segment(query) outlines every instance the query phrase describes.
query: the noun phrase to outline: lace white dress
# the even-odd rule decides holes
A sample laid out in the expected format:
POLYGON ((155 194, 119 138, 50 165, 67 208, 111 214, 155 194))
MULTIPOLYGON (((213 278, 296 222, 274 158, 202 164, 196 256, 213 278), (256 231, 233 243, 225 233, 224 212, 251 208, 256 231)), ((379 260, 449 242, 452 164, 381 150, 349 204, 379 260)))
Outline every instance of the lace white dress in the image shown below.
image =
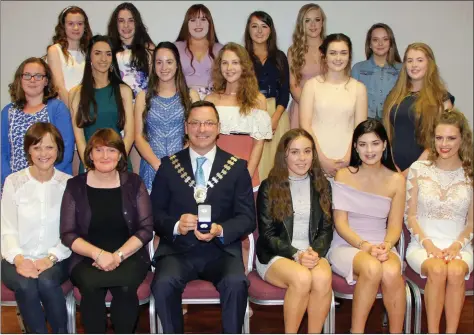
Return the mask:
POLYGON ((411 268, 425 278, 421 273, 421 265, 428 258, 427 253, 420 243, 424 239, 431 239, 435 246, 441 249, 447 248, 456 240, 462 243, 461 258, 469 266, 469 272, 466 276, 466 281, 473 269, 473 248, 471 242, 473 238, 473 221, 468 219, 468 213, 473 201, 473 186, 466 177, 462 167, 452 171, 443 170, 428 161, 416 161, 410 167, 407 180, 406 189, 407 194, 404 220, 411 234, 411 240, 406 251, 406 259, 411 268))

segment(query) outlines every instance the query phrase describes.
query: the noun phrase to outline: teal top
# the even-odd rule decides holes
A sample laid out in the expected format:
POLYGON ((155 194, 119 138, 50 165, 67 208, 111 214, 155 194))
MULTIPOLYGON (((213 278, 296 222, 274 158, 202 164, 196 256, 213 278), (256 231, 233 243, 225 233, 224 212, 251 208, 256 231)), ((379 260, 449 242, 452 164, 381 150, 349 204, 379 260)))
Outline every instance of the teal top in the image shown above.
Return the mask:
MULTIPOLYGON (((111 84, 110 84, 105 87, 98 89, 94 88, 94 95, 97 105, 97 115, 95 123, 83 128, 86 142, 87 143, 97 129, 104 128, 110 128, 114 130, 119 134, 121 134, 121 130, 117 127, 118 117, 119 119, 117 105, 113 88, 111 84)), ((130 159, 128 159, 128 170, 132 172, 132 167, 130 159)), ((92 103, 89 112, 93 116, 94 110, 92 103)), ((80 171, 85 171, 81 162, 80 171)))

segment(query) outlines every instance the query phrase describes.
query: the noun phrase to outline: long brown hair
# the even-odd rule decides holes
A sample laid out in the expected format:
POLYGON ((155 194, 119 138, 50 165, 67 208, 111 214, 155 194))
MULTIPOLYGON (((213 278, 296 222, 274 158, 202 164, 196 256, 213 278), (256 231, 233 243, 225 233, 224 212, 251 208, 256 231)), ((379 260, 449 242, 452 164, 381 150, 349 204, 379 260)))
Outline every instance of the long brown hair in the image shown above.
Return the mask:
POLYGON ((80 88, 80 98, 75 120, 77 127, 82 128, 86 127, 95 123, 99 112, 95 96, 94 88, 95 84, 92 72, 91 55, 93 47, 97 42, 104 42, 108 44, 112 52, 112 59, 111 68, 108 72, 108 78, 112 87, 113 94, 115 95, 115 100, 117 107, 118 118, 117 123, 117 128, 123 130, 126 121, 125 112, 120 87, 120 85, 128 85, 123 82, 120 76, 116 55, 113 51, 113 45, 110 37, 102 35, 95 35, 91 40, 86 53, 84 73, 80 88), (93 112, 91 114, 90 110, 91 104, 93 108, 93 112))
POLYGON ((315 144, 311 135, 305 130, 301 128, 296 128, 286 132, 282 137, 279 142, 275 156, 274 165, 269 174, 267 181, 269 185, 270 211, 272 218, 279 221, 283 220, 292 214, 291 199, 291 195, 289 183, 289 174, 288 170, 287 159, 289 148, 292 142, 299 137, 307 138, 311 143, 313 156, 311 168, 308 172, 312 177, 313 181, 313 186, 320 195, 319 202, 324 214, 327 218, 331 218, 331 192, 329 183, 324 174, 320 166, 315 144))
POLYGON ((43 66, 48 83, 43 90, 43 103, 46 104, 48 100, 52 98, 56 98, 58 94, 57 90, 53 83, 51 70, 49 66, 43 59, 35 57, 30 57, 22 62, 18 68, 15 73, 13 82, 9 84, 9 93, 11 98, 11 102, 19 109, 23 109, 27 103, 25 93, 22 87, 21 81, 23 72, 26 65, 32 63, 36 63, 43 66))
POLYGON ((212 78, 214 85, 214 90, 220 94, 224 93, 227 83, 226 79, 223 76, 221 70, 221 64, 223 55, 225 51, 231 51, 235 53, 239 59, 242 70, 241 77, 240 75, 238 89, 236 97, 240 107, 240 115, 248 115, 251 113, 251 109, 258 107, 259 88, 252 61, 248 53, 244 47, 236 43, 230 42, 225 45, 219 52, 217 58, 214 60, 212 70, 212 78))
POLYGON ((291 57, 290 72, 295 76, 296 80, 296 85, 299 85, 302 79, 302 74, 301 72, 305 64, 305 55, 308 51, 309 47, 307 43, 306 37, 305 30, 304 18, 307 13, 312 10, 319 10, 323 21, 320 37, 322 41, 325 39, 326 23, 326 16, 323 10, 319 5, 312 3, 308 3, 300 8, 297 18, 295 28, 293 34, 292 40, 292 44, 289 49, 289 54, 291 57))
POLYGON ((383 23, 377 23, 371 26, 366 35, 365 49, 366 59, 369 59, 373 55, 373 51, 370 47, 372 36, 372 32, 376 29, 380 28, 385 30, 389 38, 390 46, 387 57, 387 62, 390 66, 394 66, 396 63, 400 63, 402 62, 399 54, 395 39, 394 34, 391 28, 387 25, 383 23))
POLYGON ((431 133, 436 119, 444 108, 444 102, 447 98, 447 90, 440 76, 439 72, 432 49, 426 43, 413 43, 408 46, 404 55, 402 68, 396 83, 394 87, 386 98, 384 105, 384 112, 383 121, 391 142, 393 142, 393 127, 390 121, 390 116, 391 110, 395 107, 395 114, 393 118, 395 119, 400 105, 403 100, 412 94, 411 89, 411 80, 407 73, 407 55, 410 50, 415 50, 422 51, 427 59, 428 65, 426 73, 423 79, 423 84, 421 89, 417 94, 413 109, 415 115, 416 133, 415 135, 418 143, 425 148, 429 147, 431 133))
POLYGON ((190 61, 191 67, 195 70, 192 64, 194 59, 194 55, 189 48, 189 41, 191 40, 191 36, 189 32, 188 23, 192 18, 197 18, 200 13, 206 18, 209 23, 209 30, 207 36, 208 44, 208 53, 212 60, 214 60, 215 56, 213 52, 213 48, 216 43, 219 43, 216 33, 213 19, 209 9, 205 5, 201 4, 193 4, 187 11, 184 19, 178 36, 175 42, 182 41, 186 41, 186 46, 185 51, 189 53, 191 57, 190 61))
POLYGON ((167 42, 160 42, 155 49, 153 53, 153 59, 151 72, 149 77, 147 93, 146 94, 146 107, 142 117, 143 119, 143 128, 142 132, 145 138, 148 139, 147 128, 147 116, 151 107, 151 99, 159 93, 159 86, 160 80, 156 72, 156 58, 157 52, 161 49, 169 49, 173 54, 177 67, 176 73, 174 79, 177 91, 180 97, 181 103, 185 111, 189 110, 192 102, 190 96, 188 87, 186 83, 181 64, 178 49, 172 42, 165 41, 167 42))
POLYGON ((52 39, 52 44, 48 45, 47 49, 55 44, 59 44, 66 61, 68 61, 70 55, 68 51, 69 44, 67 38, 65 26, 65 19, 68 13, 75 14, 81 14, 84 18, 84 32, 80 40, 79 47, 81 51, 85 54, 90 41, 92 37, 92 32, 90 27, 88 18, 84 10, 77 6, 71 6, 65 8, 59 15, 57 24, 55 28, 55 34, 52 39))
POLYGON ((271 61, 274 62, 279 73, 279 81, 284 82, 287 75, 285 71, 286 63, 287 61, 283 54, 277 45, 277 35, 274 23, 270 15, 263 11, 254 11, 249 15, 246 26, 244 34, 245 47, 252 59, 255 67, 256 62, 260 63, 260 61, 254 52, 253 40, 251 39, 250 32, 250 25, 252 17, 254 17, 263 22, 270 28, 270 34, 266 42, 267 56, 267 61, 271 61))
POLYGON ((465 115, 456 108, 455 108, 441 112, 441 113, 437 120, 433 130, 433 134, 431 136, 429 151, 428 160, 434 163, 439 156, 435 144, 435 130, 438 125, 451 125, 456 127, 459 129, 461 136, 461 145, 458 152, 459 157, 462 161, 462 165, 466 178, 472 186, 474 183, 473 149, 473 134, 465 115))

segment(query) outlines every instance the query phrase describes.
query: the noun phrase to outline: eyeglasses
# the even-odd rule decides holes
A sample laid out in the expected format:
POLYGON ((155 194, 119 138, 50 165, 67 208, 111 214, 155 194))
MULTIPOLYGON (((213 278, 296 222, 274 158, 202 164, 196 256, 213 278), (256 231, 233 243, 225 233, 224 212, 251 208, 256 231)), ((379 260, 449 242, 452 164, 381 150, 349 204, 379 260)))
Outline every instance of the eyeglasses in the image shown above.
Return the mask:
POLYGON ((209 121, 198 121, 194 120, 186 123, 192 128, 198 128, 202 125, 206 128, 211 128, 217 125, 217 122, 209 121))
POLYGON ((32 74, 28 73, 25 73, 21 74, 22 79, 29 81, 33 78, 37 81, 39 81, 43 79, 43 78, 47 76, 44 74, 38 74, 40 73, 32 74))

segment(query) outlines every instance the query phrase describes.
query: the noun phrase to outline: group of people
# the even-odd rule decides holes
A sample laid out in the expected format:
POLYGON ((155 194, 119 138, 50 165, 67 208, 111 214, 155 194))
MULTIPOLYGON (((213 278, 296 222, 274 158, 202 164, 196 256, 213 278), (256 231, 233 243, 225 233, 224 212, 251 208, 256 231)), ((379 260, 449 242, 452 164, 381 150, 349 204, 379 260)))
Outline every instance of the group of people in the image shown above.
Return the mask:
POLYGON ((330 308, 332 271, 354 286, 351 332, 362 333, 380 285, 392 332, 402 332, 405 310, 405 291, 400 257, 395 248, 405 223, 412 236, 405 256, 409 265, 427 281, 425 299, 429 332, 438 332, 443 306, 446 314, 446 332, 456 332, 464 299, 464 282, 473 270, 473 166, 472 133, 464 115, 453 107, 454 99, 441 79, 432 50, 424 43, 409 44, 401 60, 391 27, 379 22, 369 29, 366 40, 366 60, 352 66, 352 45, 349 37, 341 33, 326 35, 324 10, 316 4, 305 4, 299 11, 288 57, 278 48, 276 30, 270 15, 260 10, 249 14, 244 35, 245 47, 233 42, 220 45, 209 8, 197 3, 188 9, 176 42, 153 43, 135 5, 122 2, 111 15, 107 35, 92 35, 86 13, 76 5, 65 8, 59 15, 54 37, 45 58, 31 57, 21 63, 10 86, 11 103, 2 110, 2 215, 2 282, 14 291, 20 311, 30 332, 48 332, 41 305, 54 332, 67 332, 66 307, 60 284, 69 278, 81 293, 81 318, 86 333, 106 333, 105 295, 109 289, 113 296, 110 314, 116 333, 133 333, 138 315, 137 287, 144 281, 152 262, 156 272, 151 287, 165 333, 184 333, 180 298, 186 283, 194 279, 210 280, 221 294, 223 332, 240 333, 247 303, 248 282, 244 269, 247 247, 241 240, 258 228, 256 269, 263 280, 287 290, 284 305, 285 333, 297 332, 304 314, 308 313, 308 332, 319 333, 330 308), (197 208, 200 203, 212 205, 210 231, 198 231, 197 208), (149 255, 146 246, 153 241, 153 231, 160 240, 154 255, 149 255))

